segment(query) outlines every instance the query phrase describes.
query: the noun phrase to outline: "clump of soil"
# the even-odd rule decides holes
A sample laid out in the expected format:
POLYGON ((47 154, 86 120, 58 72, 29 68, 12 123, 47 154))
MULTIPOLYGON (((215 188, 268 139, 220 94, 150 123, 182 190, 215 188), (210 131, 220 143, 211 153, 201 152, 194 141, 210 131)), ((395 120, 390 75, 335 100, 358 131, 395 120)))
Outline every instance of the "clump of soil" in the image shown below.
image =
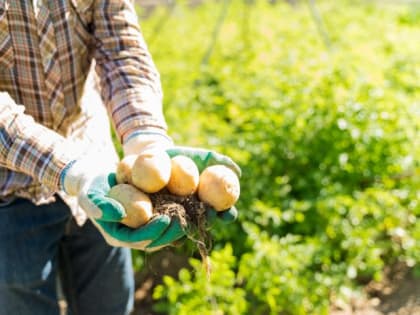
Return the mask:
POLYGON ((187 237, 195 243, 202 259, 204 267, 208 276, 210 275, 211 269, 209 257, 209 251, 211 247, 211 237, 207 229, 207 220, 206 213, 210 206, 199 200, 195 194, 186 197, 173 195, 171 194, 165 189, 165 190, 150 195, 155 211, 160 214, 165 214, 171 217, 178 219, 187 237))

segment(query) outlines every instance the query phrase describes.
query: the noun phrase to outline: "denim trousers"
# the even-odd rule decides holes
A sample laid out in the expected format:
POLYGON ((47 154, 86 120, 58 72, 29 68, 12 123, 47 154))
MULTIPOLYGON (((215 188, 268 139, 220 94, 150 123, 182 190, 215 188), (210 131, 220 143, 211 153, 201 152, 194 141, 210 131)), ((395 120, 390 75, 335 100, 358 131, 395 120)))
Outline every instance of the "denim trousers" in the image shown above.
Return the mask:
POLYGON ((110 247, 90 221, 79 227, 72 218, 70 210, 62 200, 58 198, 56 202, 38 207, 25 199, 17 199, 10 203, 0 205, 0 315, 57 315, 61 314, 78 315, 120 315, 129 314, 133 307, 134 281, 130 249, 124 248, 110 247), (60 307, 58 302, 60 295, 64 297, 66 307, 60 307))

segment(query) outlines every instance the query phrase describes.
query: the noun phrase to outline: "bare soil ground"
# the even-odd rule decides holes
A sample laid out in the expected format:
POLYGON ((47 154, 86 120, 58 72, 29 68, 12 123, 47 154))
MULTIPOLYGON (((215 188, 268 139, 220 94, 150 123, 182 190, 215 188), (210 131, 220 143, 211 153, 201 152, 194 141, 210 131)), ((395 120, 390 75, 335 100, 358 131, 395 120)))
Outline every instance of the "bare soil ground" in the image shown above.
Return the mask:
POLYGON ((354 299, 350 304, 344 305, 336 305, 335 310, 331 311, 331 315, 420 315, 420 278, 414 276, 412 271, 404 266, 400 265, 389 268, 385 271, 385 279, 380 282, 370 282, 364 289, 368 298, 362 298, 354 299))
POLYGON ((168 248, 146 256, 146 267, 135 275, 136 284, 135 301, 135 308, 132 315, 155 315, 159 314, 153 311, 153 304, 154 302, 152 296, 153 290, 157 285, 162 283, 163 276, 168 275, 174 277, 176 277, 180 269, 184 268, 188 268, 188 256, 178 254, 172 249, 168 248))

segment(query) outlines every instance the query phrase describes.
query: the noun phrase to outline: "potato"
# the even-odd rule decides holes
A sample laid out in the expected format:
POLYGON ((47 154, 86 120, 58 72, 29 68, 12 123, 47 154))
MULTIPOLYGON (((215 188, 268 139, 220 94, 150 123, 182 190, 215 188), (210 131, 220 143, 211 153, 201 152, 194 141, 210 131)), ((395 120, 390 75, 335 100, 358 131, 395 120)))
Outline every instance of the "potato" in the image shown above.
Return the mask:
POLYGON ((164 150, 151 150, 145 151, 138 156, 133 165, 132 170, 132 182, 134 186, 147 193, 154 193, 164 188, 169 181, 171 173, 171 160, 169 156, 164 150))
POLYGON ((182 196, 187 196, 193 194, 197 190, 199 181, 199 172, 197 167, 193 160, 185 156, 180 155, 172 158, 171 161, 171 174, 170 179, 167 185, 169 192, 175 195, 182 196))
POLYGON ((202 173, 199 180, 198 195, 200 200, 207 203, 216 210, 219 211, 227 210, 235 204, 239 197, 240 193, 240 187, 239 180, 235 173, 229 168, 223 165, 215 165, 206 168, 202 173))
POLYGON ((109 197, 116 200, 122 204, 126 211, 127 216, 120 222, 132 228, 137 228, 142 225, 146 223, 150 220, 153 215, 153 208, 152 203, 149 197, 145 194, 133 186, 128 184, 118 184, 111 188, 108 194, 109 197))
POLYGON ((125 183, 132 184, 132 168, 136 159, 137 159, 137 155, 129 155, 125 157, 117 164, 116 175, 117 182, 120 184, 125 183))

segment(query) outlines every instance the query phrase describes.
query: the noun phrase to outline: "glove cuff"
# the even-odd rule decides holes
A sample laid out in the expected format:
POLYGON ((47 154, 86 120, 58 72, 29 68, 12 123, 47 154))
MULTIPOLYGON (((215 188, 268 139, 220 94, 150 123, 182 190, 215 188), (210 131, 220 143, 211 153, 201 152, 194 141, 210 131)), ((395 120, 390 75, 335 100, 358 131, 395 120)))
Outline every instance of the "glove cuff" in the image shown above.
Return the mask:
POLYGON ((64 167, 60 174, 59 181, 59 189, 70 195, 69 191, 66 188, 65 183, 65 179, 70 168, 75 164, 77 160, 72 160, 64 167))
POLYGON ((149 130, 143 130, 134 132, 127 137, 125 142, 123 146, 124 155, 138 154, 145 150, 154 149, 158 149, 165 150, 168 148, 173 146, 173 142, 171 138, 167 134, 155 131, 149 130))
POLYGON ((80 192, 84 184, 89 176, 88 175, 90 168, 86 157, 77 160, 73 160, 65 166, 60 175, 60 183, 63 191, 69 195, 73 196, 77 196, 80 192))
POLYGON ((115 171, 116 167, 116 162, 111 161, 107 155, 106 157, 107 152, 95 151, 81 156, 77 159, 70 162, 64 167, 60 174, 60 185, 63 191, 69 195, 74 196, 78 196, 84 186, 90 178, 99 174, 106 174, 115 171))

